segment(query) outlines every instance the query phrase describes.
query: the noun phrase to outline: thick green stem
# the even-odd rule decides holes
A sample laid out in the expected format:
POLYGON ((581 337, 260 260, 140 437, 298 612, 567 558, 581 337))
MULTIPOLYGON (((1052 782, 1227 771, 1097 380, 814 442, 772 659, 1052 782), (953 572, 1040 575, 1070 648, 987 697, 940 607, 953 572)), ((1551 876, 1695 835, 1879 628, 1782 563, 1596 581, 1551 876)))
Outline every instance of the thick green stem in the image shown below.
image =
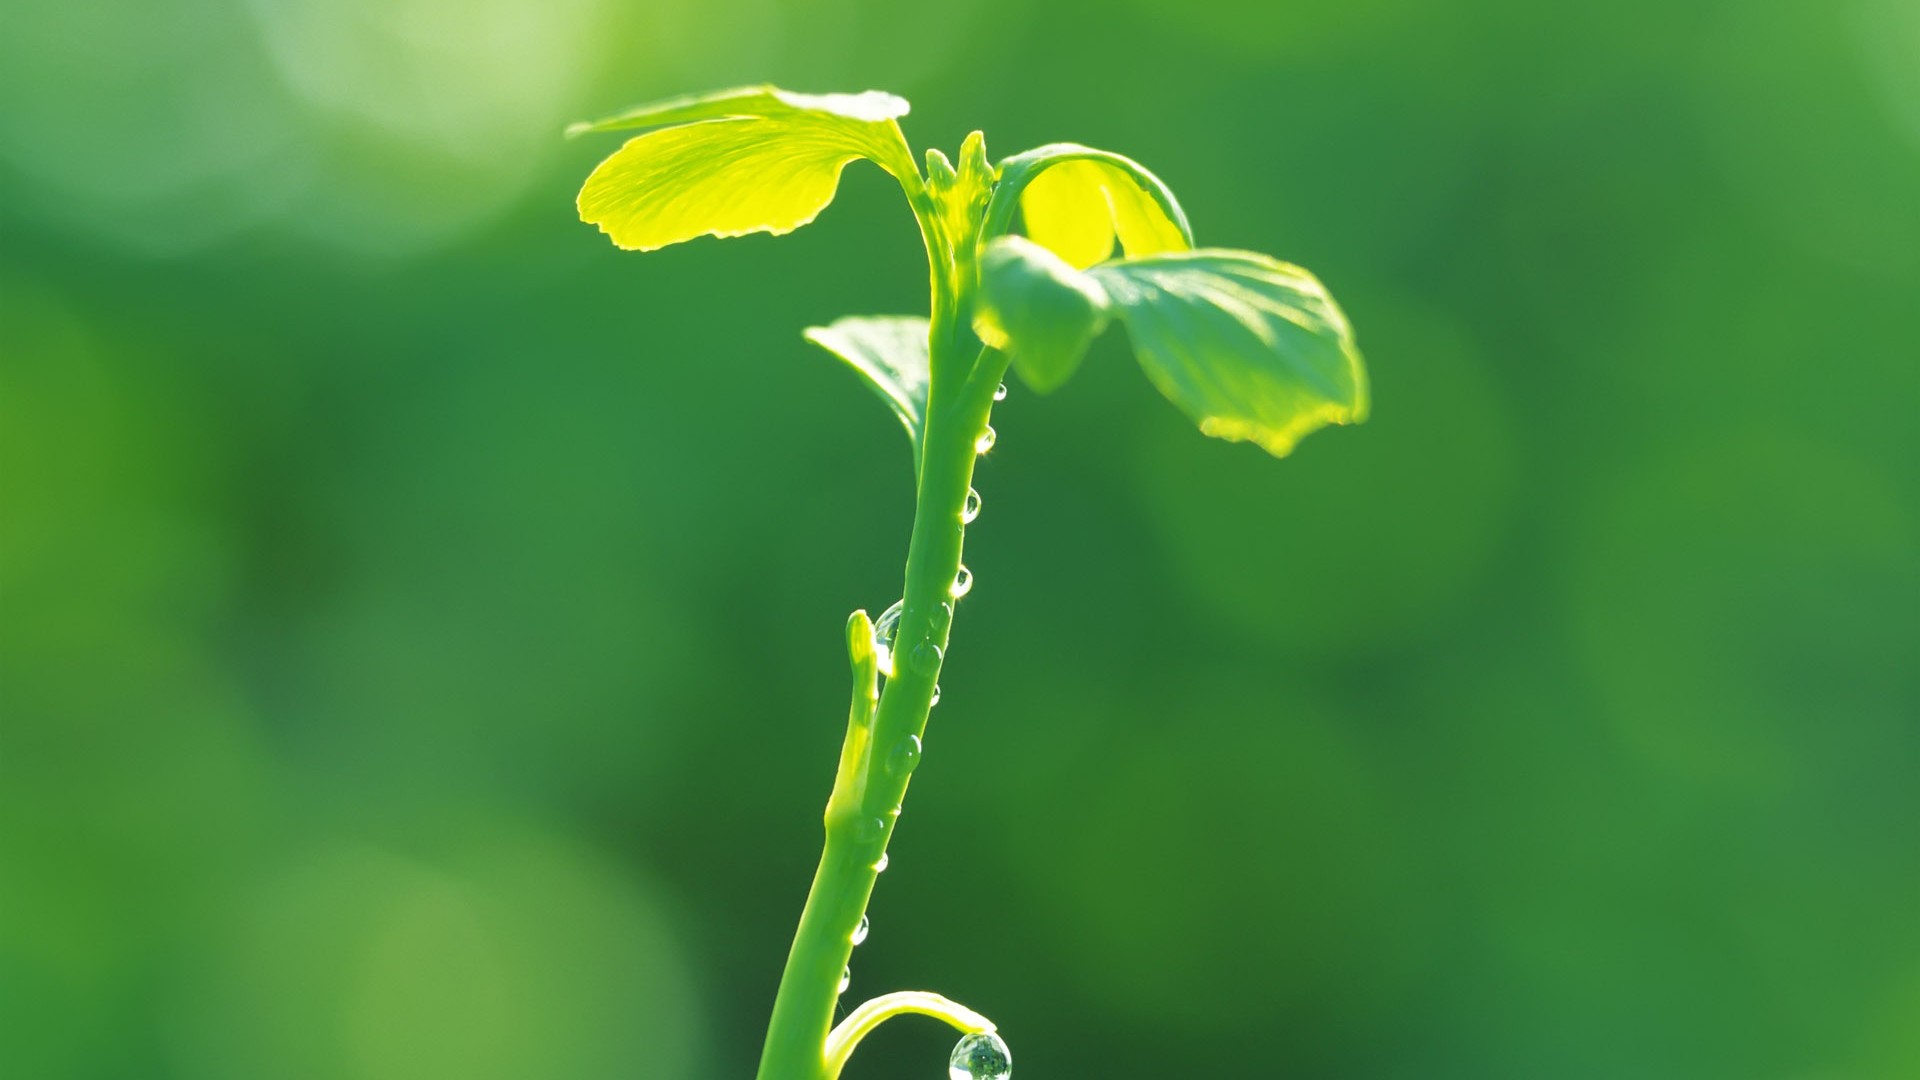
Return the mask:
POLYGON ((930 382, 916 478, 915 518, 909 546, 901 612, 891 649, 892 666, 868 728, 863 703, 871 681, 855 645, 854 713, 825 817, 825 845, 780 983, 756 1080, 832 1080, 851 1045, 834 1057, 828 1047, 841 981, 916 764, 949 638, 964 536, 964 516, 978 450, 1007 358, 982 348, 967 327, 977 236, 950 236, 937 196, 915 179, 902 182, 928 248, 931 294, 929 349, 930 382))

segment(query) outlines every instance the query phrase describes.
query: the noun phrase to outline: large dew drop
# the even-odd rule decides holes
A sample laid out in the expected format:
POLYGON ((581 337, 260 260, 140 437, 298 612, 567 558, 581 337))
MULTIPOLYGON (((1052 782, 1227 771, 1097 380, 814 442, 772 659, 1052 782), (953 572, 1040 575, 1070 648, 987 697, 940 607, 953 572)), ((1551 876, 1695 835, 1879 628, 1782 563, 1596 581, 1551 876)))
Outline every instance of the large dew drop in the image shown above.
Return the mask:
POLYGON ((963 598, 971 589, 973 582, 972 573, 963 565, 959 567, 955 578, 950 588, 950 594, 953 599, 963 598))
POLYGON ((957 1043, 950 1059, 949 1072, 950 1080, 1009 1080, 1011 1073, 1011 1055, 1006 1043, 994 1032, 976 1032, 965 1036, 957 1043))
POLYGON ((873 624, 874 651, 878 670, 888 678, 894 677, 893 647, 903 609, 903 600, 895 600, 873 624))
POLYGON ((908 733, 897 742, 889 753, 886 765, 887 770, 893 777, 904 777, 910 775, 920 761, 922 754, 922 742, 918 735, 908 733))

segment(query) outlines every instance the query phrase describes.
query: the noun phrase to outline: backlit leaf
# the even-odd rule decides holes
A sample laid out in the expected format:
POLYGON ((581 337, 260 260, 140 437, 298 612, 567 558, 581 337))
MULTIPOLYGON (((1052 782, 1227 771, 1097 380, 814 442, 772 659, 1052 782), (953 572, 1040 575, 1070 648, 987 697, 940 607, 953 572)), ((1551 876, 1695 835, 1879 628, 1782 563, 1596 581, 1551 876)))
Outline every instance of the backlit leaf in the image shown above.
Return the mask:
POLYGON ((1225 439, 1253 441, 1276 456, 1286 455, 1303 436, 1328 423, 1345 424, 1364 420, 1370 404, 1367 377, 1347 320, 1321 284, 1307 271, 1256 253, 1212 249, 1111 262, 1089 271, 1105 288, 1128 331, 1140 362, 1157 388, 1198 423, 1204 434, 1225 439))
POLYGON ((1183 211, 1168 188, 1147 169, 1120 155, 1071 144, 1054 144, 1019 154, 1002 163, 1000 191, 996 191, 989 232, 1005 231, 1016 199, 1029 237, 1081 270, 1110 258, 1117 238, 1125 255, 1136 257, 1191 249, 1193 239, 1183 211))
POLYGON ((929 385, 929 321, 920 316, 851 316, 842 318, 825 327, 811 327, 804 332, 806 338, 838 356, 859 373, 902 422, 913 444, 916 462, 919 457, 929 385))
POLYGON ((834 197, 842 169, 855 158, 871 158, 898 178, 917 180, 918 172, 894 118, 906 111, 904 100, 876 92, 854 95, 802 95, 761 87, 664 101, 576 128, 605 131, 674 124, 633 138, 593 170, 576 200, 582 220, 598 226, 621 248, 646 251, 706 235, 728 237, 760 232, 783 234, 812 221, 834 197))
POLYGON ((1009 354, 1013 368, 1027 385, 1039 393, 1048 393, 1065 382, 1076 370, 1090 343, 1107 325, 1109 299, 1099 283, 1089 275, 1077 271, 1053 252, 1022 236, 1004 236, 992 241, 980 258, 980 284, 973 326, 982 341, 1009 354))

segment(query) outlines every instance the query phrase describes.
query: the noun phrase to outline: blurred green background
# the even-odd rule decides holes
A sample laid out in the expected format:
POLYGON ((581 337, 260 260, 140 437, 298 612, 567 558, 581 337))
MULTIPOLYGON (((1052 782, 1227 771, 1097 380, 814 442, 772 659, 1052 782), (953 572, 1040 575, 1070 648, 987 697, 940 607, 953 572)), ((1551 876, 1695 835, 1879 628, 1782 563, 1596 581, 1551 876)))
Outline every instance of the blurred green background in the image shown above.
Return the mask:
MULTIPOLYGON (((913 100, 909 139, 951 151, 977 125, 995 156, 1065 138, 1135 155, 1179 192, 1204 243, 1269 251, 1318 271, 1354 317, 1375 378, 1374 421, 1314 436, 1288 461, 1204 439, 1142 379, 1116 331, 1063 393, 1001 405, 946 689, 849 993, 933 988, 998 1019, 1022 1076, 1887 1080, 1920 1076, 1920 15, 1915 0, 1160 2, 749 0, 10 0, 0 8, 0 1077, 323 1080, 747 1077, 810 871, 845 708, 844 616, 896 597, 911 505, 906 450, 893 419, 798 330, 842 314, 922 309, 919 241, 891 180, 856 164, 823 220, 797 233, 622 255, 571 214, 576 185, 618 139, 561 141, 564 123, 660 95, 766 80, 808 91, 890 88, 913 100)), ((848 1079, 938 1077, 952 1034, 913 1019, 881 1030, 848 1079)))

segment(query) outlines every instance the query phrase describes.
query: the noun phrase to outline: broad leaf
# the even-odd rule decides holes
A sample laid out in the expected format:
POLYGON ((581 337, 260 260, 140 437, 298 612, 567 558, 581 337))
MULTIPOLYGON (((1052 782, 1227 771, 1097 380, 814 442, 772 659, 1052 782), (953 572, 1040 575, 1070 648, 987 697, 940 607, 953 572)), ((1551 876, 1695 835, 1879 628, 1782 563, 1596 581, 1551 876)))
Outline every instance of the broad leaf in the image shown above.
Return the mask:
POLYGON ((982 342, 1009 353, 1013 368, 1029 387, 1042 394, 1055 390, 1074 373, 1092 340, 1107 326, 1109 299, 1097 280, 1074 269, 1052 251, 1020 236, 1004 236, 991 241, 979 260, 980 283, 973 325, 982 342))
POLYGON ((919 461, 929 383, 929 321, 920 316, 851 316, 842 318, 825 327, 811 327, 803 336, 838 356, 858 372, 903 423, 913 445, 915 460, 919 461))
POLYGON ((813 220, 834 198, 842 169, 855 158, 870 158, 904 181, 919 175, 894 118, 907 111, 902 99, 876 92, 854 95, 802 95, 760 86, 644 106, 576 129, 598 132, 674 124, 633 138, 593 170, 576 200, 582 220, 598 226, 621 248, 646 251, 706 235, 729 237, 758 232, 787 233, 813 220))
POLYGON ((988 234, 1007 232, 1016 200, 1029 237, 1077 268, 1084 269, 1111 257, 1116 239, 1126 255, 1135 257, 1191 249, 1193 239, 1184 213, 1166 185, 1145 168, 1120 155, 1071 144, 1055 144, 1018 154, 1001 164, 1001 184, 989 213, 988 234))
POLYGON ((1252 252, 1202 250, 1106 263, 1090 272, 1105 288, 1127 329, 1142 367, 1159 390, 1199 423, 1202 433, 1224 439, 1253 441, 1276 456, 1286 455, 1303 436, 1328 423, 1345 424, 1364 420, 1370 404, 1367 377, 1347 320, 1321 284, 1307 271, 1252 252))

